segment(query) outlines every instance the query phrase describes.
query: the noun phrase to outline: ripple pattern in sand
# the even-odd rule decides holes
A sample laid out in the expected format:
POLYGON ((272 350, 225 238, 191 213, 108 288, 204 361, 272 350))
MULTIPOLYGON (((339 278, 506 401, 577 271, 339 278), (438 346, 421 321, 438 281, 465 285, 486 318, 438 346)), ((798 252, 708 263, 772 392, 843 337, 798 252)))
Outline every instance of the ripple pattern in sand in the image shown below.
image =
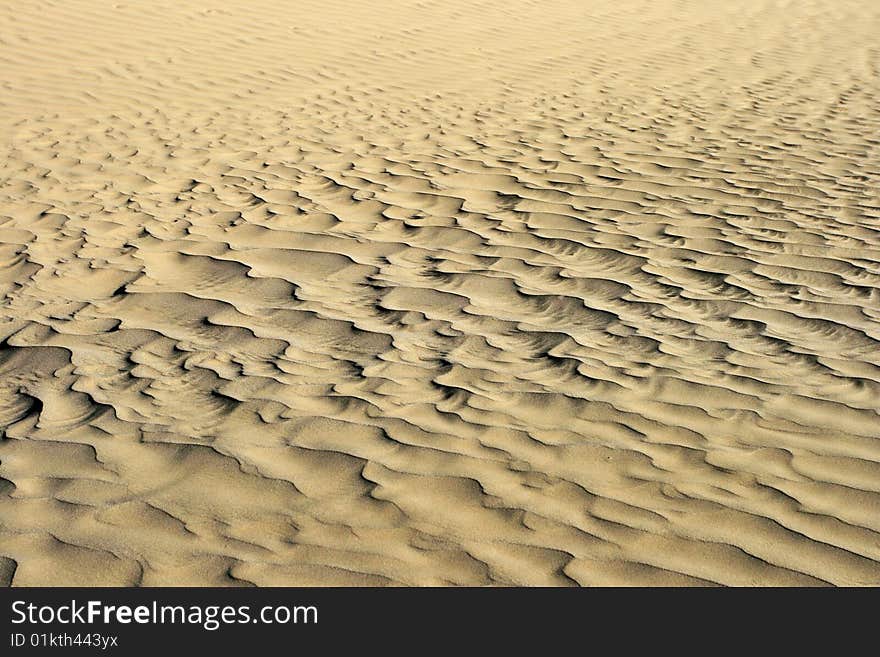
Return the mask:
POLYGON ((877 9, 853 2, 756 2, 713 10, 700 3, 596 2, 587 22, 581 3, 565 3, 551 16, 537 3, 400 3, 333 31, 324 27, 348 11, 338 2, 300 14, 270 1, 210 12, 209 3, 115 5, 78 1, 0 14, 13 29, 0 46, 7 69, 5 153, 0 170, 0 428, 0 581, 17 584, 335 585, 880 584, 880 201, 878 51, 867 37, 880 25, 877 9), (83 33, 101 20, 143 36, 128 41, 108 29, 100 58, 83 33), (47 63, 51 49, 65 47, 81 67, 66 77, 47 63), (72 30, 55 41, 35 43, 56 17, 70 21, 72 30), (180 26, 158 51, 148 46, 168 20, 180 26), (662 45, 648 37, 658 23, 670 26, 662 45), (553 28, 556 50, 535 54, 553 28), (30 42, 33 59, 15 54, 30 42), (804 37, 791 47, 789 28, 804 37))

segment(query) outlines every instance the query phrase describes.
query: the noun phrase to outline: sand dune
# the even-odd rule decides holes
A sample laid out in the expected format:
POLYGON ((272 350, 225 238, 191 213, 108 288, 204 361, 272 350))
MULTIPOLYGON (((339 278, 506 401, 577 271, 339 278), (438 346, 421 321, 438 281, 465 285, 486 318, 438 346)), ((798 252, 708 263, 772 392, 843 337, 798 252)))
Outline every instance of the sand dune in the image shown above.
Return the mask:
POLYGON ((0 5, 0 333, 0 583, 16 585, 880 585, 880 47, 880 4, 853 0, 573 0, 200 1, 21 0, 0 5))

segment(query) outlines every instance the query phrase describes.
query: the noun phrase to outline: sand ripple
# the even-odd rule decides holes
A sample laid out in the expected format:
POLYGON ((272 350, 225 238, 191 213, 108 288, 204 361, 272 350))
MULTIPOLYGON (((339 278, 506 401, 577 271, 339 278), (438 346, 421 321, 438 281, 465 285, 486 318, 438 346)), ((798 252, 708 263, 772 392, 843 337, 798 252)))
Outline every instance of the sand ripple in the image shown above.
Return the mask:
POLYGON ((706 2, 629 0, 547 3, 518 1, 273 2, 109 2, 45 0, 0 7, 3 131, 0 177, 0 429, 0 582, 18 584, 337 585, 880 584, 880 149, 879 5, 846 0, 706 2))

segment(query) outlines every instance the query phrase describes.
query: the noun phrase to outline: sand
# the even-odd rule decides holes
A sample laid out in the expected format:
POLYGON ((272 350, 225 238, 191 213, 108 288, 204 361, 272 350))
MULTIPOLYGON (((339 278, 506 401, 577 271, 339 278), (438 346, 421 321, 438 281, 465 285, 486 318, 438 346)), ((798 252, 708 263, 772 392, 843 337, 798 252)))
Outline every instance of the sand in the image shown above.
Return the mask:
POLYGON ((0 423, 0 583, 16 585, 880 585, 880 146, 880 3, 849 0, 575 0, 189 1, 19 0, 0 4, 0 423))

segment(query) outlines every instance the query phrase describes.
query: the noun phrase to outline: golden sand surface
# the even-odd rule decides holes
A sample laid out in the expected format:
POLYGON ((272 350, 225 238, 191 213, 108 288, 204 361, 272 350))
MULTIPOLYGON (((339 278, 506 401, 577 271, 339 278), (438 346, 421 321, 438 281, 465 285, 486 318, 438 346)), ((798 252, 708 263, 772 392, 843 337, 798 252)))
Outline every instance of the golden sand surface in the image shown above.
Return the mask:
POLYGON ((0 12, 0 580, 6 585, 879 585, 880 573, 880 3, 854 0, 381 0, 370 2, 331 0, 5 0, 0 12))

